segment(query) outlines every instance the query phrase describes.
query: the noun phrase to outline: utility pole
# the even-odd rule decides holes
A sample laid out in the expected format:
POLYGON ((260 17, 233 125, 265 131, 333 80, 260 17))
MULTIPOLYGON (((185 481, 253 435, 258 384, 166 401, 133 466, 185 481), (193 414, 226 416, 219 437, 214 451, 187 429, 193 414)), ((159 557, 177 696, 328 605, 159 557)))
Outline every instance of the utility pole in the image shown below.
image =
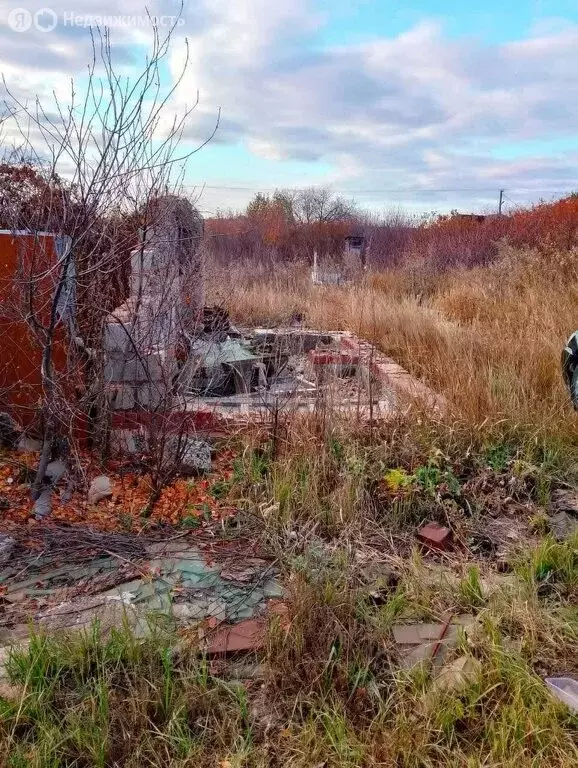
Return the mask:
POLYGON ((498 211, 498 215, 502 215, 502 210, 504 199, 504 189, 501 189, 499 195, 498 211))

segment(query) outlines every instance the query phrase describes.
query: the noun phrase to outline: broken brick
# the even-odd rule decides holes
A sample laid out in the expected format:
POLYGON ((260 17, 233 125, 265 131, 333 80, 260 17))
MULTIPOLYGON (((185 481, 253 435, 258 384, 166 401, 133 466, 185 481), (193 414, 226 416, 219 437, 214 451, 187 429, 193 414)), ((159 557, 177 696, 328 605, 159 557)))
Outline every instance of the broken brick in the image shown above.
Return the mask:
POLYGON ((309 355, 310 361, 315 365, 332 365, 355 366, 359 365, 359 356, 360 355, 337 351, 317 350, 310 350, 309 355))
POLYGON ((209 639, 208 654, 225 654, 227 653, 255 651, 263 647, 265 638, 266 626, 264 622, 255 620, 246 620, 231 626, 223 626, 216 631, 209 639))
POLYGON ((451 549, 452 541, 452 532, 449 528, 442 526, 435 522, 430 522, 419 530, 418 537, 420 541, 431 549, 442 550, 446 551, 451 549))

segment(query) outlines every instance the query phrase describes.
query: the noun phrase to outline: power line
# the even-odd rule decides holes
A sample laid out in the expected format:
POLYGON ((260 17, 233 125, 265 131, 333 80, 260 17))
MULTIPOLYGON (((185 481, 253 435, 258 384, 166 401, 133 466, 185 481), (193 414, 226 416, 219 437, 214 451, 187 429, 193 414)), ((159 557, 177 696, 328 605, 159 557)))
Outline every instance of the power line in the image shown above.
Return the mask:
MULTIPOLYGON (((435 194, 465 192, 478 193, 496 193, 497 185, 492 187, 459 187, 437 188, 412 187, 363 189, 348 188, 336 189, 330 184, 326 184, 332 191, 347 195, 364 194, 370 195, 415 193, 430 194, 435 194)), ((281 185, 274 187, 219 185, 200 184, 196 185, 183 185, 186 189, 202 191, 207 190, 239 191, 248 192, 303 191, 311 187, 292 187, 281 185)), ((561 184, 555 187, 521 188, 508 188, 508 192, 514 194, 519 193, 538 194, 575 189, 572 184, 561 184)))
MULTIPOLYGON (((496 192, 496 186, 484 188, 469 188, 465 187, 457 188, 446 188, 432 189, 420 187, 414 187, 383 189, 342 189, 343 192, 349 194, 376 194, 406 192, 440 193, 469 191, 472 192, 496 192)), ((257 187, 217 185, 200 184, 198 185, 184 185, 190 189, 206 189, 255 192, 258 191, 266 192, 285 191, 303 191, 310 187, 290 187, 281 185, 276 187, 257 187)), ((333 185, 327 184, 329 188, 333 189, 333 185)))

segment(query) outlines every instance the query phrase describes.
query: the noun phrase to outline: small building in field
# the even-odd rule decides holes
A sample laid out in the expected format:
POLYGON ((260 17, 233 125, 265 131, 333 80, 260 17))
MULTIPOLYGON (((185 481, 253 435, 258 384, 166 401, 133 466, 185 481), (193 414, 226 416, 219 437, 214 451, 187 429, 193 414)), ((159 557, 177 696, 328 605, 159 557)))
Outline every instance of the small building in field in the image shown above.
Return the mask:
POLYGON ((358 281, 366 267, 366 237, 362 234, 352 234, 344 238, 343 252, 334 258, 326 257, 320 258, 315 249, 313 256, 312 283, 318 285, 342 285, 358 281))
POLYGON ((345 259, 352 259, 359 258, 362 267, 365 268, 366 264, 365 260, 366 256, 366 237, 362 234, 353 234, 345 237, 344 250, 345 259))

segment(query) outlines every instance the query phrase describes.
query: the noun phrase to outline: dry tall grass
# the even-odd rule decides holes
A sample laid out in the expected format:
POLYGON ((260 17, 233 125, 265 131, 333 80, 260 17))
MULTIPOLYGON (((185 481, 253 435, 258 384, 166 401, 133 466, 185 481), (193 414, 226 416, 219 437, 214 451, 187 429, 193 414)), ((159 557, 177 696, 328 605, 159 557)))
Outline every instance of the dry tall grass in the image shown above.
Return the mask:
POLYGON ((424 262, 368 275, 364 284, 346 287, 313 287, 307 268, 300 266, 271 267, 240 264, 234 271, 212 273, 210 297, 226 306, 238 324, 283 324, 299 312, 309 326, 327 329, 350 330, 375 342, 377 346, 453 402, 461 418, 471 425, 502 420, 572 439, 577 431, 560 374, 560 353, 566 339, 578 324, 578 267, 575 253, 545 255, 530 251, 515 251, 503 248, 499 262, 483 268, 451 270, 442 274, 427 269, 424 262))
POLYGON ((408 414, 368 431, 321 413, 283 423, 276 446, 256 434, 244 439, 231 476, 210 488, 240 513, 223 528, 223 543, 233 543, 239 529, 278 565, 285 588, 285 610, 272 618, 260 665, 224 664, 222 659, 207 660, 198 653, 199 626, 178 633, 167 616, 151 622, 150 637, 135 638, 126 627, 103 638, 97 625, 88 633, 52 638, 33 633, 29 646, 11 653, 7 667, 9 686, 0 690, 0 768, 60 766, 222 768, 419 768, 493 766, 508 768, 562 768, 578 765, 577 719, 550 695, 542 677, 577 674, 578 533, 561 542, 549 535, 539 542, 535 528, 547 529, 550 489, 560 489, 540 443, 534 452, 490 440, 476 453, 471 435, 489 438, 481 424, 521 425, 527 435, 555 437, 569 462, 577 425, 560 380, 559 351, 576 318, 578 282, 572 257, 538 258, 534 253, 504 253, 500 263, 483 269, 439 274, 417 266, 368 276, 365 285, 340 289, 313 288, 304 269, 262 270, 244 268, 212 277, 211 298, 226 305, 238 323, 286 323, 298 311, 312 327, 350 329, 369 338, 454 401, 463 419, 442 423, 408 414), (451 690, 439 686, 429 664, 401 670, 392 626, 399 622, 442 622, 464 610, 476 616, 471 632, 448 650, 448 662, 467 656, 476 672, 451 690), (456 550, 443 556, 415 549, 415 528, 428 519, 448 524, 455 533, 456 550), (497 515, 516 521, 522 538, 496 562, 491 532, 497 515))

